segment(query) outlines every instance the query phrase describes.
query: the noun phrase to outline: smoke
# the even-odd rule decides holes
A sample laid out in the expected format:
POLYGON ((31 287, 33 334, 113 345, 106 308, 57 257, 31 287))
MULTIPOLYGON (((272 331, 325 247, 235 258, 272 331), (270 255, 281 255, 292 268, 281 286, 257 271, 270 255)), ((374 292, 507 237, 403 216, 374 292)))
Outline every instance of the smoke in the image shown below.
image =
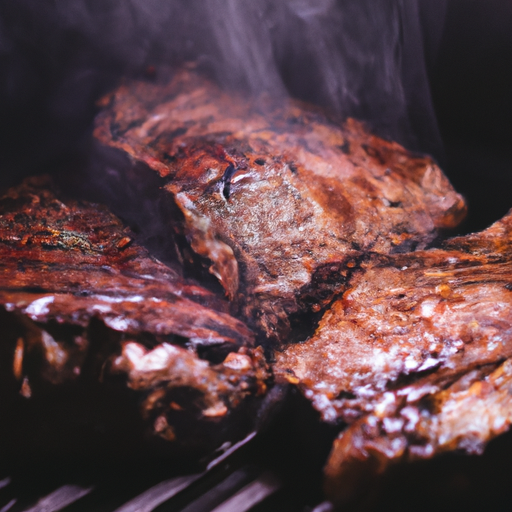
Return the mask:
MULTIPOLYGON (((376 133, 400 142, 410 148, 439 155, 441 146, 429 90, 425 59, 427 50, 431 58, 441 34, 444 0, 433 1, 428 8, 414 0, 253 0, 190 0, 187 4, 190 24, 184 29, 198 58, 225 87, 248 89, 257 94, 265 91, 275 95, 290 95, 325 107, 340 118, 351 116, 367 121, 376 133), (430 22, 424 39, 421 21, 422 17, 430 22), (424 49, 424 40, 429 44, 424 49)), ((177 26, 173 33, 180 35, 180 30, 177 26)), ((172 52, 173 43, 167 52, 172 52)))
MULTIPOLYGON (((0 166, 15 174, 46 170, 63 156, 87 148, 92 121, 96 112, 95 101, 123 76, 137 76, 149 66, 174 65, 193 60, 225 87, 246 89, 256 94, 263 92, 284 96, 289 95, 325 106, 332 114, 340 117, 353 116, 367 121, 378 134, 397 140, 412 149, 439 154, 440 143, 428 87, 418 0, 74 0, 70 2, 54 0, 7 0, 0 3, 0 117, 1 129, 0 166)), ((440 23, 431 12, 445 0, 430 1, 430 17, 440 23)))

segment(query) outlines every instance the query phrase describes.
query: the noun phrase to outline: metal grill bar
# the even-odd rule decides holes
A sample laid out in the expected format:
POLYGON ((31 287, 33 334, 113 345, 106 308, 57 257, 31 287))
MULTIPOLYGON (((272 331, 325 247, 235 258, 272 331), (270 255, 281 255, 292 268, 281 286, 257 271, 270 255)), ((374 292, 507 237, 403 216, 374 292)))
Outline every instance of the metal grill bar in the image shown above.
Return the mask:
POLYGON ((210 511, 230 497, 250 481, 254 476, 255 469, 245 467, 234 472, 217 485, 181 510, 181 512, 199 512, 210 511))
POLYGON ((256 437, 257 431, 251 433, 242 440, 235 444, 229 448, 221 455, 210 462, 207 467, 207 471, 211 470, 214 467, 218 465, 242 447, 250 442, 250 441, 256 437))
POLYGON ((312 511, 313 512, 334 512, 334 507, 332 503, 328 501, 325 501, 316 506, 312 511))
POLYGON ((93 489, 93 487, 89 487, 85 488, 77 485, 64 485, 38 501, 34 506, 24 510, 23 512, 57 512, 90 493, 93 489))
POLYGON ((17 500, 13 498, 3 507, 0 510, 0 512, 7 512, 12 509, 12 508, 17 502, 17 500))
POLYGON ((155 508, 171 498, 200 478, 205 473, 201 473, 186 476, 173 478, 162 482, 152 487, 138 496, 115 510, 115 512, 152 512, 155 508))
POLYGON ((229 499, 214 509, 212 512, 246 512, 278 490, 281 486, 281 483, 275 474, 267 472, 249 484, 229 499))

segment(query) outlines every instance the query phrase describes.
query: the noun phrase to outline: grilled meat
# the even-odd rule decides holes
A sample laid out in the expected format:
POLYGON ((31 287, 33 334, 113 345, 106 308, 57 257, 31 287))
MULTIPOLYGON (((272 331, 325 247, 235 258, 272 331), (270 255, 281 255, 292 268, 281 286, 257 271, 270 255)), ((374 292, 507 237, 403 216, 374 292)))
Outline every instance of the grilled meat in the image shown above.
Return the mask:
POLYGON ((463 199, 454 192, 445 176, 430 158, 413 155, 397 144, 372 136, 357 121, 349 120, 343 128, 326 118, 322 112, 294 101, 278 104, 266 98, 252 99, 223 91, 191 71, 181 70, 167 84, 129 81, 103 100, 104 109, 97 119, 95 137, 105 145, 115 148, 158 173, 163 181, 164 192, 182 213, 184 230, 193 251, 205 260, 233 303, 235 311, 270 338, 282 340, 289 335, 291 314, 320 310, 331 300, 334 292, 345 279, 346 272, 365 252, 392 253, 424 246, 434 238, 438 229, 453 227, 465 214, 463 199))
POLYGON ((36 429, 52 431, 52 440, 64 431, 74 439, 70 451, 80 450, 79 438, 86 422, 93 431, 112 425, 126 433, 130 422, 166 440, 178 440, 181 449, 221 443, 232 435, 244 434, 256 412, 247 413, 247 407, 265 393, 267 372, 261 349, 253 349, 254 336, 244 324, 227 314, 225 302, 198 285, 187 281, 155 259, 134 242, 132 233, 103 206, 73 201, 63 202, 50 188, 47 178, 33 178, 10 190, 0 200, 0 322, 2 329, 1 392, 12 413, 11 422, 1 422, 3 447, 14 437, 27 437, 16 448, 50 449, 38 433, 27 434, 27 429, 36 422, 31 414, 62 400, 58 407, 63 424, 56 428, 55 419, 44 417, 36 429), (127 405, 118 418, 111 419, 118 412, 117 401, 127 405), (21 411, 26 411, 25 423, 16 421, 21 411), (104 404, 116 401, 111 413, 104 404), (82 398, 91 392, 95 400, 82 398))
POLYGON ((512 421, 512 397, 509 391, 512 377, 512 212, 483 232, 448 240, 442 248, 397 255, 372 255, 353 275, 348 288, 323 317, 314 336, 304 343, 289 346, 279 355, 275 368, 276 372, 299 385, 327 422, 341 421, 349 425, 335 442, 326 470, 328 494, 337 502, 349 501, 360 489, 356 480, 367 481, 370 472, 380 473, 392 463, 431 457, 445 451, 460 450, 479 454, 489 440, 508 429, 512 421))

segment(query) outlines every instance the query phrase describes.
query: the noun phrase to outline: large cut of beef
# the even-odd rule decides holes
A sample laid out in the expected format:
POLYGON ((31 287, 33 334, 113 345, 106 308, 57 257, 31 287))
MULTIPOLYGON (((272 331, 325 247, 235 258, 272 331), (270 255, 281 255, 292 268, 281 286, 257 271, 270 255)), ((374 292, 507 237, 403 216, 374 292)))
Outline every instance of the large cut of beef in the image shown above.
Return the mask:
POLYGON ((369 256, 353 274, 348 287, 322 318, 315 334, 307 342, 291 345, 278 355, 275 371, 286 379, 297 384, 321 413, 325 421, 349 424, 336 440, 326 468, 327 492, 332 499, 341 504, 369 488, 364 486, 372 473, 381 473, 393 463, 429 458, 443 452, 459 450, 471 453, 481 453, 487 442, 510 428, 512 417, 512 212, 483 232, 449 240, 440 248, 403 254, 369 256))
POLYGON ((0 426, 2 451, 27 452, 62 448, 66 457, 77 451, 87 451, 100 431, 106 431, 122 451, 141 439, 130 438, 131 430, 139 428, 151 437, 174 441, 179 450, 212 448, 247 431, 256 416, 255 405, 265 393, 267 372, 261 349, 254 349, 254 336, 245 325, 226 313, 227 304, 194 282, 188 281, 152 257, 134 241, 132 233, 104 207, 93 204, 60 200, 45 177, 33 178, 10 190, 0 200, 0 302, 1 346, 0 376, 3 419, 0 426), (70 438, 69 444, 61 444, 61 438, 70 438))
MULTIPOLYGON (((465 213, 465 204, 431 158, 411 154, 399 145, 369 134, 360 123, 349 119, 343 127, 327 118, 323 112, 295 101, 276 101, 265 97, 251 99, 237 93, 225 92, 191 70, 180 70, 167 82, 128 81, 102 100, 104 109, 97 119, 95 135, 98 140, 145 166, 147 181, 156 172, 162 179, 163 193, 182 214, 181 231, 187 238, 191 248, 219 281, 233 305, 232 311, 242 315, 252 326, 272 339, 284 340, 290 332, 290 316, 308 311, 318 311, 332 300, 333 292, 362 254, 371 251, 384 254, 424 247, 435 238, 438 230, 455 226, 465 213)), ((118 173, 119 188, 127 181, 129 164, 104 174, 118 173)))

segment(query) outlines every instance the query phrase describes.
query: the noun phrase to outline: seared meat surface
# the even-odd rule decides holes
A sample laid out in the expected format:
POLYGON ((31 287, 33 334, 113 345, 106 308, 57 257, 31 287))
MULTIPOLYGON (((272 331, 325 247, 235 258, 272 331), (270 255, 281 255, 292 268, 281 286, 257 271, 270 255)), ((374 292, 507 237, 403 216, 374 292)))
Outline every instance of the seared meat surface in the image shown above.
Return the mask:
POLYGON ((104 207, 92 204, 61 200, 45 178, 33 178, 10 190, 0 200, 0 312, 2 331, 1 393, 15 411, 26 406, 22 402, 45 403, 60 393, 59 389, 74 389, 78 398, 82 390, 107 396, 124 392, 134 409, 129 416, 138 414, 150 434, 177 441, 183 446, 223 442, 238 429, 232 417, 241 414, 239 435, 248 425, 243 418, 247 404, 265 393, 267 372, 261 349, 253 349, 254 336, 244 324, 227 314, 225 302, 198 285, 187 281, 155 259, 134 242, 132 233, 104 207))
POLYGON ((163 336, 182 336, 199 345, 230 343, 239 346, 253 343, 252 333, 240 322, 226 314, 227 304, 200 286, 183 280, 177 273, 149 256, 147 251, 133 242, 133 234, 115 217, 102 206, 76 203, 65 204, 41 183, 34 178, 18 188, 10 190, 0 203, 0 261, 2 266, 0 300, 12 311, 21 311, 36 321, 47 321, 52 318, 85 326, 92 316, 102 319, 108 327, 131 335, 146 332, 163 336))
POLYGON ((131 81, 102 100, 105 108, 98 118, 95 136, 105 145, 116 148, 157 172, 163 178, 165 191, 181 211, 185 233, 194 252, 205 259, 234 305, 234 309, 268 337, 282 341, 289 333, 291 315, 311 310, 318 311, 332 300, 334 288, 344 281, 347 272, 365 252, 392 253, 426 246, 436 235, 438 229, 453 227, 464 215, 466 206, 431 158, 412 155, 399 145, 372 136, 357 122, 349 119, 343 128, 326 118, 322 112, 293 101, 278 103, 267 98, 252 99, 223 91, 191 71, 181 70, 166 84, 131 81))
POLYGON ((360 476, 365 481, 373 471, 381 472, 392 462, 428 458, 445 451, 460 450, 479 454, 489 440, 508 429, 512 421, 511 369, 512 343, 512 212, 505 217, 483 232, 448 240, 442 248, 388 256, 373 255, 354 273, 348 288, 323 317, 314 336, 304 343, 291 345, 278 355, 275 371, 289 380, 298 384, 327 422, 341 421, 350 425, 340 435, 333 448, 326 470, 328 492, 338 503, 351 498, 358 488, 355 482, 360 476))

